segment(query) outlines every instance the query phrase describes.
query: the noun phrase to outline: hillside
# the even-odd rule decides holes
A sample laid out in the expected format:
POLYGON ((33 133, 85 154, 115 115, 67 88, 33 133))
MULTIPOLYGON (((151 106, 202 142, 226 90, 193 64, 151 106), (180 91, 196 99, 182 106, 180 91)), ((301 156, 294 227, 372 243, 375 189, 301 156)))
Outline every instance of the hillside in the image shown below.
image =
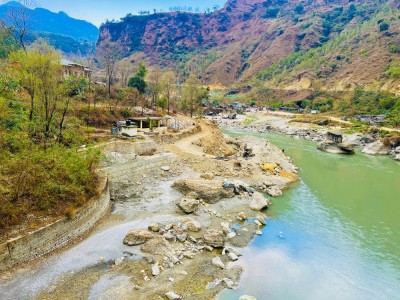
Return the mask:
POLYGON ((98 45, 101 49, 103 42, 109 40, 118 43, 122 51, 133 60, 144 57, 149 63, 175 68, 184 76, 193 71, 199 73, 204 83, 210 84, 219 83, 226 85, 250 81, 255 76, 274 88, 306 89, 318 86, 347 90, 359 85, 380 86, 393 91, 397 89, 397 73, 392 74, 387 68, 396 68, 400 43, 398 36, 399 25, 397 1, 347 0, 320 0, 316 1, 274 0, 229 0, 222 9, 210 14, 200 14, 176 12, 172 13, 159 13, 147 16, 135 16, 129 15, 118 22, 109 22, 101 26, 98 45), (381 24, 389 24, 389 29, 381 28, 381 24), (387 76, 392 77, 389 84, 387 76))

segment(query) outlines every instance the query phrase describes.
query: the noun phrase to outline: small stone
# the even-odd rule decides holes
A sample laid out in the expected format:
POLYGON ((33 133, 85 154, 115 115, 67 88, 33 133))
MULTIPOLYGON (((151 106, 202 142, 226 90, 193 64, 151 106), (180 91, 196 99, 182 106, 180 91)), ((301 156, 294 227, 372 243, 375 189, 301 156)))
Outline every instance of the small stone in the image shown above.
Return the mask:
POLYGON ((204 249, 205 249, 210 252, 214 251, 213 250, 213 247, 206 245, 205 244, 204 249))
POLYGON ((237 232, 229 232, 231 233, 227 234, 227 238, 230 239, 234 238, 237 234, 235 233, 237 232))
POLYGON ((188 272, 184 271, 176 271, 176 274, 187 276, 188 274, 188 272))
POLYGON ((208 229, 210 230, 206 230, 203 237, 203 240, 206 245, 211 246, 217 248, 221 248, 223 247, 225 242, 224 235, 223 231, 222 230, 208 229))
POLYGON ((219 279, 215 279, 215 280, 207 284, 206 289, 209 290, 214 288, 218 286, 218 285, 223 281, 219 279))
POLYGON ((183 234, 177 234, 176 237, 178 241, 182 242, 186 241, 187 237, 187 234, 185 233, 181 233, 183 234))
POLYGON ((165 233, 164 235, 163 233, 163 237, 168 241, 173 243, 176 242, 176 237, 173 235, 169 233, 165 233))
POLYGON ((262 225, 266 225, 266 220, 264 216, 260 215, 259 214, 256 218, 256 220, 258 220, 262 225))
POLYGON ((246 220, 247 218, 245 213, 244 212, 240 212, 237 216, 239 220, 246 220))
POLYGON ((222 231, 226 234, 228 234, 232 231, 231 230, 229 226, 229 223, 227 222, 221 222, 222 231))
POLYGON ((260 235, 261 236, 263 234, 261 230, 257 230, 256 233, 256 235, 260 235))
POLYGON ((197 239, 193 238, 195 237, 189 236, 189 240, 193 242, 193 243, 197 243, 198 242, 197 239))
POLYGON ((188 231, 195 232, 196 232, 200 231, 202 227, 200 223, 200 222, 197 221, 189 218, 187 218, 183 220, 184 223, 187 227, 188 231))
POLYGON ((160 228, 160 224, 158 223, 151 223, 150 225, 149 223, 148 230, 149 230, 153 232, 159 232, 161 227, 160 228))
POLYGON ((240 296, 239 300, 257 300, 256 297, 248 295, 244 295, 240 296))
POLYGON ((228 256, 230 259, 230 260, 234 261, 238 260, 238 256, 234 253, 233 252, 229 252, 228 255, 228 256))
POLYGON ((228 289, 233 289, 237 286, 235 284, 231 279, 227 278, 223 278, 222 281, 225 282, 226 285, 228 289))
POLYGON ((215 177, 214 176, 212 173, 204 173, 203 175, 202 173, 200 177, 204 179, 211 180, 215 177))
POLYGON ((158 276, 160 273, 160 269, 158 265, 155 265, 151 267, 153 277, 154 276, 158 276))
POLYGON ((169 292, 164 295, 170 300, 178 300, 182 299, 180 295, 179 295, 174 292, 169 292))
POLYGON ((253 222, 257 225, 260 226, 262 226, 262 223, 258 220, 257 219, 253 222))
POLYGON ((138 229, 137 230, 133 230, 127 234, 123 241, 123 243, 129 246, 139 245, 142 244, 151 239, 154 238, 154 234, 146 230, 142 230, 138 229))
POLYGON ((121 264, 122 264, 123 260, 122 258, 117 258, 115 261, 115 265, 117 266, 121 264))
POLYGON ((177 204, 178 207, 184 212, 188 214, 192 213, 198 210, 200 203, 198 200, 190 198, 182 198, 177 204))
POLYGON ((190 252, 185 252, 184 251, 183 256, 189 259, 194 259, 195 255, 194 253, 190 252))
POLYGON ((169 282, 174 282, 174 278, 170 277, 168 279, 169 282))
POLYGON ((163 166, 162 165, 161 170, 166 171, 170 171, 170 167, 168 166, 163 166))
POLYGON ((218 268, 224 269, 225 267, 224 263, 221 261, 220 257, 214 257, 212 260, 212 264, 215 266, 220 267, 218 268))

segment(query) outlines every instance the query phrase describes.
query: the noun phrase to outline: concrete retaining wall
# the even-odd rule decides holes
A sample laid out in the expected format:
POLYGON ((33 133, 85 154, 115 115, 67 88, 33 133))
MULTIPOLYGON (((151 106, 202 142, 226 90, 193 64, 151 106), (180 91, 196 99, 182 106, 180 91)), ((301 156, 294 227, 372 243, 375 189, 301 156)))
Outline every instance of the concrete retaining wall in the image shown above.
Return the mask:
POLYGON ((91 229, 98 220, 105 215, 110 205, 110 194, 108 181, 105 177, 101 184, 101 192, 99 198, 90 200, 87 204, 78 211, 74 219, 70 220, 66 218, 61 219, 55 222, 26 235, 12 239, 0 245, 0 270, 4 270, 18 264, 29 261, 42 256, 63 246, 72 241, 86 232, 91 229))

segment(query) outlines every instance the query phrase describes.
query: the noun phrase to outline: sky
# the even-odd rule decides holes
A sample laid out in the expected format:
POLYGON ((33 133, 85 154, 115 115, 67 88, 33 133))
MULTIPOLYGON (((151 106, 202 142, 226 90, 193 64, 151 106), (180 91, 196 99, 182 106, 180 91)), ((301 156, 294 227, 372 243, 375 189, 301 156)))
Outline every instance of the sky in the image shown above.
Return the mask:
POLYGON ((191 6, 193 10, 197 7, 203 11, 207 8, 211 8, 215 5, 223 6, 227 0, 144 0, 33 0, 36 7, 42 7, 55 12, 63 11, 72 17, 78 19, 86 20, 98 26, 107 19, 110 20, 115 19, 116 21, 130 13, 135 14, 142 10, 162 9, 167 12, 171 6, 191 6))

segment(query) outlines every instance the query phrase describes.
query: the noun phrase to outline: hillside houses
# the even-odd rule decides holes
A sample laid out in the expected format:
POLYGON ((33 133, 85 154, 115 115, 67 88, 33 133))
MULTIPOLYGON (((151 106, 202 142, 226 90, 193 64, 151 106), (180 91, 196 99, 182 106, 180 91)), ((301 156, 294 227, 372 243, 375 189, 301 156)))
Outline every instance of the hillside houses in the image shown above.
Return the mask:
POLYGON ((83 76, 85 77, 89 77, 91 73, 91 69, 80 64, 71 61, 66 59, 61 59, 60 62, 63 68, 63 74, 64 78, 66 78, 72 75, 75 75, 79 77, 83 76))

